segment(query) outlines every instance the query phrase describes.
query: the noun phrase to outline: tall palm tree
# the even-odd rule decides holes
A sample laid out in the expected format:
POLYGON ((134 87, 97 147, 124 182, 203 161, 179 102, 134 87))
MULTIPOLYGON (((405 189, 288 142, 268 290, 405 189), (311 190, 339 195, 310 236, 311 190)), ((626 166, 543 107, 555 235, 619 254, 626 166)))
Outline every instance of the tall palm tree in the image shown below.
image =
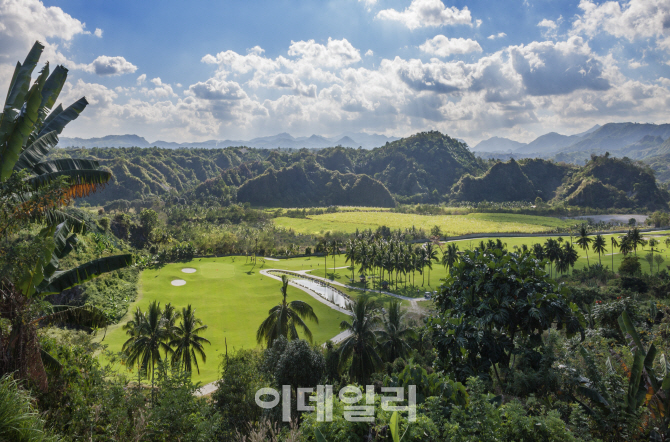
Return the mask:
POLYGON ((438 257, 436 249, 432 243, 427 243, 424 245, 426 252, 426 264, 429 269, 428 278, 428 284, 430 287, 430 270, 432 270, 432 266, 433 262, 438 262, 438 257))
POLYGON ((614 258, 614 254, 616 247, 619 247, 620 245, 614 236, 611 237, 611 241, 612 253, 611 252, 612 260, 612 271, 614 274, 614 266, 613 262, 614 258))
POLYGON ((358 258, 357 254, 358 248, 356 241, 349 239, 346 244, 345 258, 345 262, 351 263, 352 273, 352 282, 354 278, 354 267, 358 258))
POLYGON ((393 300, 389 303, 387 315, 382 320, 383 328, 377 332, 380 339, 380 347, 388 362, 393 362, 399 357, 403 357, 407 355, 411 349, 410 345, 406 341, 407 338, 416 338, 417 335, 414 329, 407 327, 403 320, 405 315, 400 309, 401 305, 400 301, 393 300))
POLYGON ((633 250, 633 245, 629 235, 626 235, 621 238, 620 245, 620 249, 621 253, 625 256, 633 250))
POLYGON ((606 241, 602 235, 598 234, 595 238, 593 242, 593 248, 594 252, 598 253, 599 259, 599 263, 602 264, 601 261, 601 254, 607 252, 606 245, 606 241))
POLYGON ((199 368, 197 358, 198 354, 204 363, 206 362, 206 355, 204 351, 203 344, 212 344, 208 340, 198 335, 207 329, 207 325, 203 325, 202 321, 195 316, 195 310, 189 305, 181 310, 181 322, 174 330, 174 336, 169 345, 175 349, 172 358, 173 363, 178 363, 182 369, 189 373, 192 373, 192 365, 194 364, 199 375, 199 368))
POLYGON ((560 255, 560 251, 561 251, 559 243, 553 238, 549 238, 545 243, 545 254, 546 258, 550 260, 550 277, 553 273, 553 263, 559 259, 560 255))
POLYGON ((574 264, 578 261, 579 255, 577 251, 571 242, 566 241, 563 245, 562 250, 562 258, 568 265, 574 269, 574 264))
POLYGON ((588 231, 585 224, 582 224, 579 232, 579 236, 575 242, 577 243, 580 248, 586 252, 587 262, 590 267, 588 256, 588 250, 593 239, 589 236, 588 231))
POLYGON ((168 331, 165 326, 166 321, 160 306, 160 302, 154 301, 148 307, 146 313, 142 315, 137 328, 130 329, 126 330, 130 337, 123 345, 122 349, 127 355, 127 364, 133 365, 138 361, 142 369, 147 375, 151 372, 152 390, 152 398, 153 394, 155 375, 155 368, 158 363, 163 361, 160 354, 161 349, 168 355, 173 352, 168 343, 169 336, 168 331))
POLYGON ((376 328, 380 320, 374 313, 374 304, 366 297, 360 297, 358 301, 349 305, 352 316, 350 321, 343 320, 340 325, 340 329, 350 331, 351 335, 344 340, 340 347, 340 365, 342 366, 351 358, 351 363, 349 372, 352 379, 362 385, 366 383, 370 376, 382 362, 380 357, 376 350, 378 342, 376 328))
POLYGON ((458 249, 459 251, 458 245, 452 242, 448 244, 444 253, 443 253, 441 262, 443 266, 448 267, 450 271, 453 266, 458 260, 458 249))
POLYGON ((545 259, 546 257, 545 253, 545 249, 543 248, 542 244, 538 243, 534 243, 536 244, 533 244, 532 249, 533 253, 537 259, 541 261, 545 259))
POLYGON ((287 295, 288 279, 286 275, 282 275, 282 286, 280 290, 282 295, 282 300, 280 303, 269 310, 269 316, 262 322, 257 331, 256 338, 259 344, 265 341, 266 346, 269 348, 275 340, 281 336, 285 337, 289 340, 298 339, 299 335, 296 327, 300 327, 307 338, 311 343, 312 339, 312 334, 310 330, 302 319, 308 319, 312 320, 318 324, 318 319, 311 306, 304 301, 296 300, 287 303, 287 295))
POLYGON ((634 228, 628 232, 627 236, 629 237, 629 240, 636 255, 637 247, 639 246, 643 246, 647 243, 646 242, 643 238, 640 231, 640 230, 636 227, 634 228))

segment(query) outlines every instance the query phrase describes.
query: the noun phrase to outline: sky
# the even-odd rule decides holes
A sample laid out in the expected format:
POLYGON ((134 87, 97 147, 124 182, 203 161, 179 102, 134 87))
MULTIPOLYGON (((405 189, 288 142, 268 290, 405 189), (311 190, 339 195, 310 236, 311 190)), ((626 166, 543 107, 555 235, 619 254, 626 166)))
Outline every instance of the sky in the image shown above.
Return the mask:
POLYGON ((137 134, 151 141, 241 140, 287 132, 295 136, 335 136, 348 132, 380 133, 389 136, 404 136, 433 129, 465 140, 471 145, 495 135, 525 142, 552 131, 571 135, 608 122, 670 123, 670 0, 595 1, 519 0, 492 1, 392 0, 314 0, 230 1, 214 0, 164 1, 44 0, 0 0, 0 90, 7 90, 16 61, 22 61, 36 39, 46 45, 41 61, 69 68, 68 81, 61 94, 64 106, 85 95, 90 104, 80 118, 67 127, 61 136, 90 138, 113 134, 137 134))

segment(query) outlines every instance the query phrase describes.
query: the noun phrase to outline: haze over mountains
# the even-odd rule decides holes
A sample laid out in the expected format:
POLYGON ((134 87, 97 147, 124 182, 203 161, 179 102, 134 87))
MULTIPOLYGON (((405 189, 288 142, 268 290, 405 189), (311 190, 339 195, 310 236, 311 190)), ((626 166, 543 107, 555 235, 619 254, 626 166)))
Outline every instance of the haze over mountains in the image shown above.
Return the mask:
POLYGON ((287 133, 281 133, 273 136, 259 137, 249 140, 209 140, 201 142, 186 142, 180 143, 157 140, 151 143, 141 136, 131 134, 125 135, 109 135, 104 137, 87 139, 62 137, 59 142, 59 147, 147 147, 176 148, 184 147, 207 148, 219 148, 243 146, 257 148, 275 149, 279 147, 284 148, 303 148, 314 149, 338 146, 357 148, 371 149, 399 139, 398 137, 389 137, 377 134, 347 132, 334 137, 326 137, 318 135, 313 135, 309 137, 294 137, 287 133))

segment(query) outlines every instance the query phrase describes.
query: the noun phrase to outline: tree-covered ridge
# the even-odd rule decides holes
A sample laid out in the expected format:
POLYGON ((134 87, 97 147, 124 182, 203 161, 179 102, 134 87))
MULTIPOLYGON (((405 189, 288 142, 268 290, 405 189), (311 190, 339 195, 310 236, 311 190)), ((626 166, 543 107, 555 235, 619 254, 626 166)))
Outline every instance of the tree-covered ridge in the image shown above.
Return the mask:
POLYGON ((302 207, 340 205, 395 207, 395 201, 386 187, 380 182, 365 175, 345 174, 325 169, 315 163, 302 162, 279 170, 272 168, 263 174, 244 183, 237 191, 237 199, 241 202, 248 202, 255 206, 278 207, 302 207))
POLYGON ((565 200, 568 204, 587 207, 602 208, 639 208, 646 207, 652 210, 667 209, 670 198, 668 191, 659 187, 652 170, 647 166, 643 166, 627 158, 619 159, 605 156, 594 156, 585 166, 570 177, 557 192, 556 200, 565 200))
POLYGON ((533 184, 524 173, 518 163, 512 159, 507 163, 500 162, 496 163, 481 177, 476 178, 469 175, 463 176, 453 188, 452 199, 459 201, 491 201, 495 202, 512 201, 527 201, 534 200, 538 193, 533 184))

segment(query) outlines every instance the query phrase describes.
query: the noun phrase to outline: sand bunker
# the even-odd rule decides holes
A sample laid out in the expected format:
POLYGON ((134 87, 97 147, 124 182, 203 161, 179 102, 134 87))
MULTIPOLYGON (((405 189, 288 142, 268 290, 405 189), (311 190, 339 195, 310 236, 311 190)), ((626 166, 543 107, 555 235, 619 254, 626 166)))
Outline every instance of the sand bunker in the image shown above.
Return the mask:
POLYGON ((171 283, 174 286, 182 286, 186 284, 186 281, 179 279, 178 279, 171 281, 171 283))
POLYGON ((196 271, 196 269, 192 268, 183 268, 181 271, 184 273, 188 273, 188 274, 197 272, 196 271))

